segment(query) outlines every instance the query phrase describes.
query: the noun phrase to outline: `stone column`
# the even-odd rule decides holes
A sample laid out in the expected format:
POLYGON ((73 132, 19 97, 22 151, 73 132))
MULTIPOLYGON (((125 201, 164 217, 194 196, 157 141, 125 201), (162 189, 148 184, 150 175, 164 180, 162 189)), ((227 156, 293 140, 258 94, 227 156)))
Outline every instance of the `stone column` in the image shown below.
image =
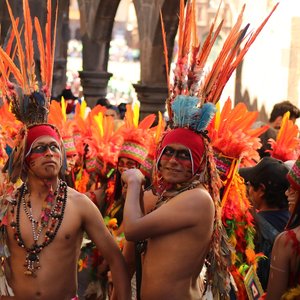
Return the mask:
POLYGON ((57 97, 58 96, 59 96, 65 87, 66 85, 66 66, 67 62, 66 58, 58 57, 60 58, 56 58, 54 62, 53 73, 52 91, 52 95, 57 97))
POLYGON ((140 119, 142 119, 146 116, 152 113, 158 114, 158 110, 159 111, 163 114, 165 111, 165 101, 168 95, 168 91, 167 87, 154 85, 134 84, 133 85, 138 96, 138 100, 139 100, 141 104, 140 111, 140 119))
POLYGON ((81 84, 83 88, 83 92, 85 100, 87 103, 89 107, 93 108, 100 97, 106 97, 107 91, 107 85, 109 80, 112 75, 113 74, 108 72, 102 71, 80 71, 79 74, 81 80, 81 84))

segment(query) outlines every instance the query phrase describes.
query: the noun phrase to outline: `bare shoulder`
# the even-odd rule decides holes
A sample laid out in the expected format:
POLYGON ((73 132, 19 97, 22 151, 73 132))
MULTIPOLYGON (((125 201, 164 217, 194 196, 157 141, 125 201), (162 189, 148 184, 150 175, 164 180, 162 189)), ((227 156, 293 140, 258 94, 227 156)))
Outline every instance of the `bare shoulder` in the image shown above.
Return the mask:
POLYGON ((80 205, 91 205, 93 204, 89 197, 86 195, 77 191, 74 189, 70 187, 68 187, 68 197, 70 200, 71 201, 75 203, 73 204, 80 205))
POLYGON ((191 206, 191 208, 212 209, 214 209, 214 204, 212 198, 208 192, 204 187, 200 186, 193 189, 185 191, 179 194, 175 197, 174 198, 174 202, 180 203, 186 206, 191 206))
POLYGON ((290 231, 282 231, 276 238, 274 244, 274 248, 281 249, 285 249, 285 251, 282 251, 282 255, 284 253, 288 255, 292 251, 293 241, 289 232, 290 231))
POLYGON ((159 196, 154 195, 152 191, 153 190, 149 190, 144 193, 143 203, 144 201, 144 207, 145 213, 148 213, 153 210, 157 201, 158 197, 159 196))

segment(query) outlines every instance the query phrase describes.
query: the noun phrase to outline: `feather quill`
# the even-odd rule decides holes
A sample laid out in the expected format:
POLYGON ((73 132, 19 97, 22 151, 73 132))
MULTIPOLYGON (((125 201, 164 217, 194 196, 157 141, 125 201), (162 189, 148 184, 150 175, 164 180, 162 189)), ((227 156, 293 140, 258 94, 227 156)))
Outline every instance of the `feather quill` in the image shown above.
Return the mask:
POLYGON ((24 90, 24 92, 29 94, 30 90, 28 84, 26 73, 25 58, 20 35, 18 31, 17 24, 12 12, 12 10, 8 1, 9 0, 6 0, 8 10, 12 24, 13 31, 16 38, 17 45, 17 49, 19 61, 21 72, 20 72, 22 76, 23 80, 22 81, 22 85, 19 83, 22 87, 24 90))
POLYGON ((161 9, 160 12, 160 18, 162 31, 162 35, 164 51, 165 66, 166 70, 166 79, 168 90, 168 95, 170 91, 169 68, 168 55, 168 53, 166 37, 166 34, 163 19, 161 9))

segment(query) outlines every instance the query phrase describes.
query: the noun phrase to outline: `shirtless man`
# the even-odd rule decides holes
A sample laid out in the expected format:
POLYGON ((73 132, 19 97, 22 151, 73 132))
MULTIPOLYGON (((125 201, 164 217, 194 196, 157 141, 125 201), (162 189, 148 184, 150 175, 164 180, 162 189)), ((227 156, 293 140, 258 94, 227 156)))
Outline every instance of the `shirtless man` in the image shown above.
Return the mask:
POLYGON ((131 169, 124 172, 122 178, 127 185, 127 193, 124 214, 124 226, 126 239, 133 241, 147 240, 147 248, 144 253, 142 268, 141 300, 162 299, 182 300, 187 299, 201 299, 202 297, 197 280, 208 252, 211 239, 213 232, 215 209, 214 203, 209 193, 199 179, 199 174, 204 171, 205 158, 203 138, 187 129, 180 128, 169 132, 164 138, 161 145, 157 162, 157 169, 165 185, 165 189, 157 192, 161 194, 159 198, 149 191, 144 193, 144 202, 146 214, 142 211, 139 200, 145 178, 138 169, 131 169))
POLYGON ((25 157, 24 168, 27 173, 27 180, 16 193, 15 196, 8 198, 7 223, 6 229, 7 233, 7 245, 10 251, 10 255, 6 261, 12 272, 6 274, 7 280, 14 293, 14 297, 2 296, 2 300, 6 299, 31 300, 37 299, 50 300, 64 300, 77 299, 77 264, 84 230, 89 235, 110 266, 112 276, 118 299, 130 299, 130 284, 122 255, 112 237, 104 224, 101 214, 95 205, 90 201, 88 197, 66 186, 64 182, 59 179, 59 175, 62 165, 62 145, 60 137, 55 129, 48 125, 37 125, 28 129, 27 140, 24 153, 25 157))

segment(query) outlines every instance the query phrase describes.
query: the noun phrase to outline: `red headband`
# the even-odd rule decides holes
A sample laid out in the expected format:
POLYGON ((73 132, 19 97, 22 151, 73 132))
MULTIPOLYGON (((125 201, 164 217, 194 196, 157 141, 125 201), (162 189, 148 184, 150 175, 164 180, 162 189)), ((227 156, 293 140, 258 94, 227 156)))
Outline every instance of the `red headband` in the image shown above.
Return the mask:
POLYGON ((191 130, 184 128, 177 128, 172 130, 166 134, 162 141, 162 143, 157 156, 159 162, 162 152, 166 146, 170 144, 177 143, 189 148, 192 154, 193 174, 197 173, 200 167, 205 149, 203 138, 201 135, 196 133, 191 130))
POLYGON ((33 143, 36 139, 42 136, 49 136, 53 137, 56 141, 60 143, 60 138, 56 130, 51 126, 49 125, 44 124, 40 125, 37 125, 32 127, 28 129, 27 136, 25 151, 25 155, 27 155, 30 150, 33 143))

